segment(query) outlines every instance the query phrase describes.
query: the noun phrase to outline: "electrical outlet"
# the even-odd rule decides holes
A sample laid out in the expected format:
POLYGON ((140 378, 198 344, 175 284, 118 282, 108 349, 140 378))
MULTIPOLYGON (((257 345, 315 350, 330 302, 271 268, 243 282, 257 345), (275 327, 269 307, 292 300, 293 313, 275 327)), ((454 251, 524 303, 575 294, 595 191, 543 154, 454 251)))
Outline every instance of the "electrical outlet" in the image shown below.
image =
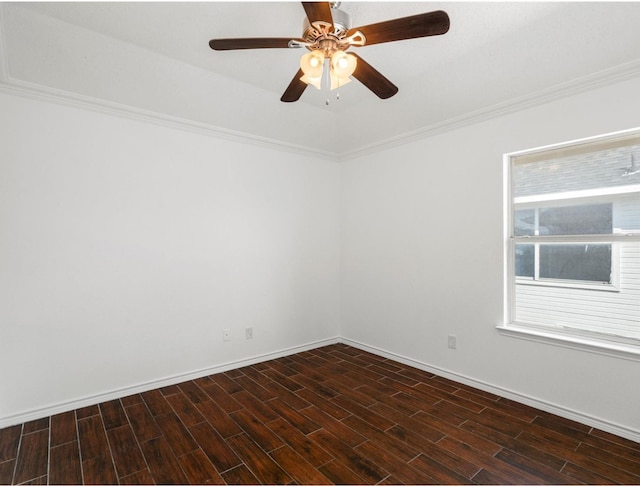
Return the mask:
POLYGON ((456 349, 456 336, 454 335, 448 335, 448 347, 452 349, 456 349))
POLYGON ((223 341, 230 341, 231 339, 231 333, 230 329, 225 329, 223 332, 223 341))
POLYGON ((245 328, 246 340, 253 339, 253 328, 251 327, 247 327, 249 328, 245 328))

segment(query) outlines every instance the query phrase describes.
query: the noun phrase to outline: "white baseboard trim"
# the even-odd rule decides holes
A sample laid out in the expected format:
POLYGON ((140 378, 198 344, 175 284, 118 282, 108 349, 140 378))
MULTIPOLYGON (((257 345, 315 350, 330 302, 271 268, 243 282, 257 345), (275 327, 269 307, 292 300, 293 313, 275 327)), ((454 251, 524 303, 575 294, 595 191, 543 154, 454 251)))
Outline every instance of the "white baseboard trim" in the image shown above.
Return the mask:
POLYGON ((490 393, 572 420, 613 434, 640 443, 640 431, 571 410, 561 406, 493 385, 410 358, 347 338, 341 337, 339 342, 416 368, 490 393))
POLYGON ((251 357, 224 363, 205 368, 158 379, 114 390, 63 402, 39 408, 0 418, 0 429, 70 411, 111 400, 125 397, 133 394, 140 393, 167 386, 178 384, 183 382, 226 371, 310 350, 340 342, 338 337, 334 337, 309 343, 251 357))
POLYGON ((343 343, 354 347, 437 375, 542 410, 640 443, 640 431, 635 430, 588 415, 583 414, 530 396, 518 393, 490 384, 376 347, 343 337, 334 337, 259 355, 228 362, 205 368, 158 379, 106 392, 59 403, 0 418, 0 429, 61 413, 119 398, 211 375, 302 352, 337 343, 343 343))

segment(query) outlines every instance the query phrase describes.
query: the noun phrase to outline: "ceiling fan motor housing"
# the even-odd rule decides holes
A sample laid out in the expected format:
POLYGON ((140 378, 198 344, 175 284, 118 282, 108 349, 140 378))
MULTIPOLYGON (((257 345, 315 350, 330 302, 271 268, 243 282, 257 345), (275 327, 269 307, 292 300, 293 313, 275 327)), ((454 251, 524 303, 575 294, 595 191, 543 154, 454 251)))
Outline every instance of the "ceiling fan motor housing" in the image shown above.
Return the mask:
POLYGON ((345 12, 336 8, 332 8, 331 11, 333 22, 333 30, 331 30, 331 24, 321 21, 311 24, 306 16, 303 21, 303 33, 302 37, 308 42, 313 43, 315 42, 324 36, 332 36, 338 39, 343 38, 351 27, 351 20, 349 15, 345 12))

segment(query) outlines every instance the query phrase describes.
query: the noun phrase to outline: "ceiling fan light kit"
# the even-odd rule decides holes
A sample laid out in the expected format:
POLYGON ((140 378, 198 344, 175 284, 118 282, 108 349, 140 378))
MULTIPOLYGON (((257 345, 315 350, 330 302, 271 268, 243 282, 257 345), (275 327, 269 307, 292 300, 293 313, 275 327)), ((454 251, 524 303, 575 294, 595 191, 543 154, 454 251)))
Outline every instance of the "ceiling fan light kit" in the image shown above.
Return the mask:
POLYGON ((320 90, 322 86, 334 90, 350 82, 353 76, 380 98, 385 100, 398 93, 398 88, 379 72, 356 54, 346 52, 349 48, 443 34, 449 30, 449 18, 445 11, 436 11, 372 24, 352 29, 349 15, 339 9, 339 3, 319 2, 302 2, 306 15, 303 25, 303 38, 259 38, 213 39, 208 43, 213 50, 230 50, 272 48, 306 48, 310 51, 300 58, 300 68, 280 99, 284 102, 293 102, 298 100, 309 83, 320 90))

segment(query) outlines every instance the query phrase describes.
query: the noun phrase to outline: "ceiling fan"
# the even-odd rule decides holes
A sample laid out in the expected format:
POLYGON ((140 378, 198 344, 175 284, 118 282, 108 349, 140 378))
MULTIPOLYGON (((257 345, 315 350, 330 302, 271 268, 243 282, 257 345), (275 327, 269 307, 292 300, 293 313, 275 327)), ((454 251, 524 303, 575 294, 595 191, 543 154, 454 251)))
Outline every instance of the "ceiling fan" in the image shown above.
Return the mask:
POLYGON ((445 34, 449 29, 450 23, 447 13, 440 10, 352 28, 349 16, 339 8, 341 2, 301 2, 306 14, 301 38, 238 38, 214 39, 209 42, 211 49, 223 51, 228 50, 275 48, 298 48, 305 47, 310 51, 302 56, 299 69, 280 99, 284 102, 296 102, 310 83, 319 89, 324 84, 334 89, 350 82, 350 76, 354 77, 380 98, 385 100, 396 94, 398 89, 395 85, 357 54, 345 51, 351 48, 402 40, 445 34))

